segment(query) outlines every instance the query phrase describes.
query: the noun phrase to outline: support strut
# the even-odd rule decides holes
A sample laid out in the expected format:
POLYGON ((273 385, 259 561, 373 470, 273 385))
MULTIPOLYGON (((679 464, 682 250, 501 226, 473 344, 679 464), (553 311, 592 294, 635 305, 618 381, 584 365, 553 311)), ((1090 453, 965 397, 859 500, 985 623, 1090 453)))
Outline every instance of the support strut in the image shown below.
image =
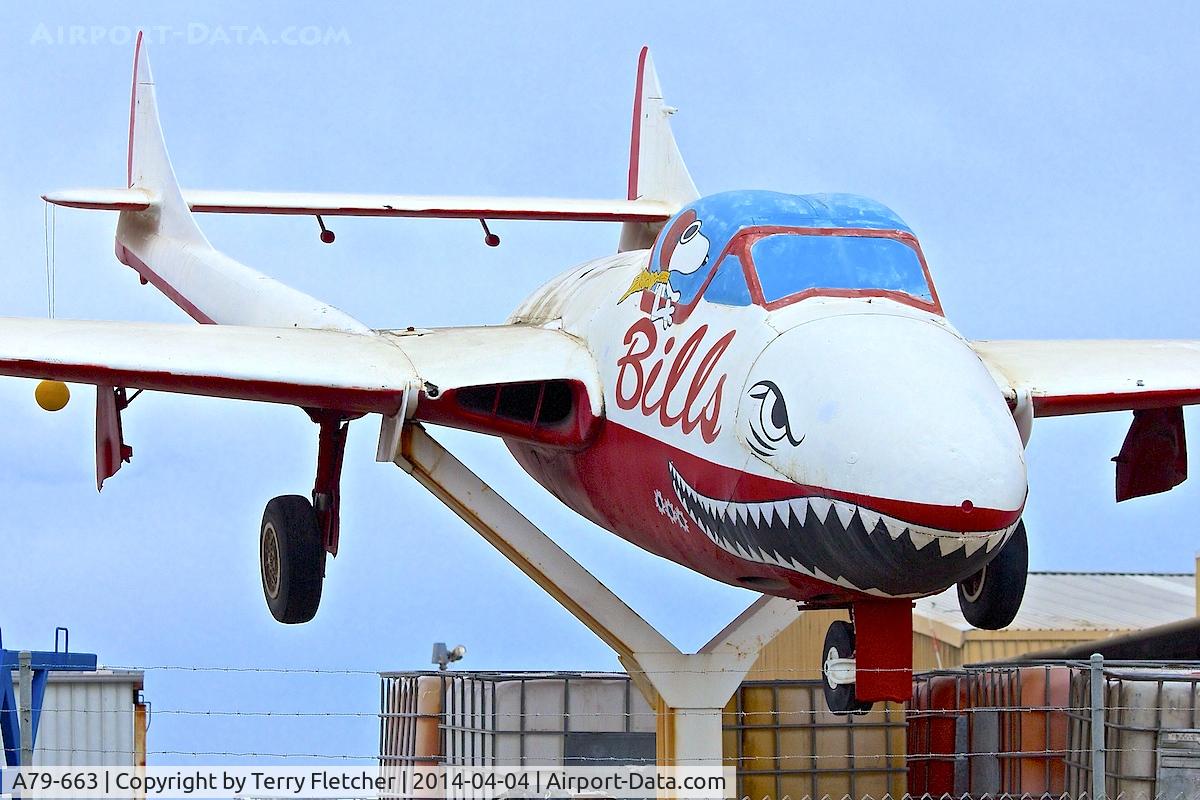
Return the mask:
POLYGON ((905 599, 880 599, 855 602, 852 608, 857 646, 856 659, 856 698, 868 702, 881 701, 906 702, 912 695, 912 601, 905 599))
POLYGON ((403 468, 614 650, 633 681, 657 713, 659 766, 720 767, 723 759, 721 713, 766 644, 800 615, 795 602, 763 596, 695 654, 684 654, 608 588, 429 435, 419 423, 405 425, 394 463, 403 468))
POLYGON ((313 505, 322 534, 325 550, 332 555, 337 556, 340 527, 340 480, 349 425, 349 420, 336 416, 321 415, 315 418, 320 426, 316 476, 312 495, 313 505))

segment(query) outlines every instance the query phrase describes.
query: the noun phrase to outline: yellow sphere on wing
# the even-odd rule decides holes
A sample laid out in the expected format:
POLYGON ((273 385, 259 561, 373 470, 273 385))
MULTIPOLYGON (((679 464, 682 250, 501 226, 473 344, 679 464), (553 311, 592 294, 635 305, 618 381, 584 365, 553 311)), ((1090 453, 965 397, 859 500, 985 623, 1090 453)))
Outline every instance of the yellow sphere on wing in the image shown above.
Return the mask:
POLYGON ((35 399, 39 406, 44 410, 51 412, 59 411, 67 405, 70 399, 70 392, 66 384, 60 381, 42 380, 35 389, 35 399))

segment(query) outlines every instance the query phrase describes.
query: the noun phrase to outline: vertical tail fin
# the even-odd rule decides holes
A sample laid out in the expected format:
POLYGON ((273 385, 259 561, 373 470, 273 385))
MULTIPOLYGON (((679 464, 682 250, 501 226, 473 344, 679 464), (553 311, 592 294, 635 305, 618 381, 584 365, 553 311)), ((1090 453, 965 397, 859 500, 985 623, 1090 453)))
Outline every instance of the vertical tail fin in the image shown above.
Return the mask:
MULTIPOLYGON (((642 198, 665 201, 677 205, 686 204, 698 198, 699 194, 684 163, 670 127, 669 117, 676 111, 664 103, 662 91, 648 48, 643 46, 639 58, 633 112, 627 197, 631 200, 642 198)), ((664 223, 627 223, 623 224, 619 251, 650 248, 664 223)))
POLYGON ((197 225, 179 187, 165 144, 158 115, 154 80, 140 31, 135 46, 127 163, 127 185, 144 190, 152 196, 151 207, 144 211, 122 211, 118 220, 115 249, 118 260, 131 267, 198 322, 256 326, 330 328, 366 333, 367 327, 337 309, 262 274, 215 250, 197 225))
POLYGON ((183 199, 166 147, 159 120, 153 76, 141 32, 136 37, 134 56, 127 155, 127 185, 131 188, 139 188, 150 192, 159 211, 158 233, 182 241, 211 246, 195 222, 186 203, 183 199))

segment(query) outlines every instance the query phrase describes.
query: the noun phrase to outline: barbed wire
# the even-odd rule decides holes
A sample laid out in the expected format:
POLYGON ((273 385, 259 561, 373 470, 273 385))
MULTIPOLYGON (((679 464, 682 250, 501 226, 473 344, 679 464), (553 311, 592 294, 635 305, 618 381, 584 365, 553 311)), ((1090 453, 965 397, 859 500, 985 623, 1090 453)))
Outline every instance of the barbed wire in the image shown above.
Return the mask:
POLYGON ((380 677, 382 673, 377 670, 338 668, 300 667, 219 666, 191 665, 146 665, 136 666, 114 665, 102 665, 100 669, 141 672, 164 671, 235 673, 294 674, 365 676, 380 677))
MULTIPOLYGON (((396 711, 390 706, 369 710, 316 710, 150 707, 150 715, 204 718, 378 719, 385 738, 387 729, 402 735, 422 720, 435 720, 442 735, 467 735, 474 748, 486 747, 493 737, 569 734, 571 719, 627 720, 658 717, 653 710, 591 711, 505 711, 496 707, 496 684, 553 680, 565 691, 572 678, 585 686, 588 680, 627 680, 624 673, 489 672, 471 673, 420 671, 396 673, 344 668, 160 664, 109 668, 114 670, 277 675, 349 676, 382 679, 383 702, 411 696, 414 678, 439 678, 443 694, 450 684, 462 682, 473 689, 474 700, 491 707, 470 708, 444 700, 435 712, 396 711), (501 730, 498 726, 527 719, 542 722, 535 729, 501 730), (493 727, 455 724, 479 719, 493 727), (562 726, 546 729, 546 721, 563 720, 562 726)), ((905 752, 851 752, 791 753, 730 756, 720 762, 732 766, 772 765, 783 770, 797 763, 819 771, 876 763, 916 763, 981 758, 1064 760, 1068 766, 1088 759, 1092 749, 1074 741, 1093 710, 1091 705, 1036 703, 1020 704, 1020 685, 1012 682, 1028 664, 950 674, 965 681, 978 680, 991 691, 982 691, 970 683, 965 701, 976 704, 954 707, 906 707, 900 703, 882 706, 868 715, 842 716, 821 707, 797 708, 728 709, 721 712, 725 731, 780 728, 793 724, 839 733, 863 726, 907 728, 910 735, 942 720, 979 714, 1036 713, 1067 716, 1071 727, 1067 746, 1026 749, 1015 745, 975 752, 905 752), (999 695, 996 705, 987 705, 985 697, 999 695)), ((443 756, 388 752, 386 738, 379 753, 278 752, 248 749, 146 750, 145 755, 160 758, 297 759, 366 762, 446 761, 443 756)), ((1161 712, 1196 715, 1200 709, 1177 704, 1133 705, 1106 705, 1108 734, 1162 733, 1161 712), (1111 717, 1124 711, 1156 715, 1156 727, 1140 727, 1111 717)), ((820 703, 819 682, 760 683, 758 689, 798 692, 813 704, 820 703)), ((42 714, 132 714, 133 708, 49 708, 42 708, 42 714)), ((1118 741, 1103 751, 1109 754, 1159 754, 1159 748, 1118 741)), ((580 757, 572 761, 602 764, 629 762, 627 757, 580 757)), ((773 669, 775 673, 821 674, 817 668, 773 669)), ((702 670, 633 670, 645 674, 698 673, 702 670)), ((44 753, 79 753, 81 748, 37 748, 44 753)), ((1071 665, 1073 677, 1089 676, 1085 665, 1071 665)), ((1200 675, 1180 676, 1182 683, 1200 684, 1200 675)), ((128 752, 98 747, 83 752, 128 752)), ((1053 723, 1065 737, 1066 720, 1053 723)), ((678 763, 711 763, 702 758, 678 763)), ((1040 700, 1045 688, 1031 690, 1040 700)), ((850 732, 849 751, 857 749, 850 732)), ((879 669, 883 673, 909 670, 879 669)), ((1127 680, 1120 675, 1105 679, 1127 680)), ((754 692, 753 684, 743 691, 754 692)))
MULTIPOLYGON (((719 674, 746 672, 746 681, 769 680, 755 677, 753 668, 748 672, 740 667, 704 669, 646 669, 633 667, 616 672, 602 671, 559 672, 538 670, 505 672, 488 670, 473 672, 406 671, 311 667, 283 667, 153 664, 149 665, 102 665, 100 669, 140 672, 169 671, 189 672, 242 673, 355 676, 394 679, 413 677, 482 677, 490 679, 498 675, 510 676, 514 680, 542 675, 549 677, 604 677, 623 678, 629 675, 719 674)), ((978 668, 966 666, 920 671, 905 667, 856 667, 857 674, 886 674, 907 673, 924 682, 935 677, 959 677, 965 679, 984 674, 1002 677, 1015 676, 1022 670, 1060 667, 1070 669, 1076 674, 1087 673, 1088 662, 1065 661, 1051 665, 1015 663, 1011 666, 978 668)), ((1200 683, 1200 672, 1195 671, 1198 661, 1162 663, 1154 662, 1155 669, 1178 668, 1180 672, 1166 674, 1163 678, 1166 682, 1200 683)), ((819 665, 799 667, 773 667, 763 671, 773 675, 806 675, 815 678, 824 676, 824 669, 819 665)), ((1122 673, 1110 674, 1106 671, 1103 677, 1108 681, 1137 680, 1122 673)))
MULTIPOLYGON (((202 756, 260 758, 324 758, 340 760, 359 760, 386 761, 407 760, 444 762, 449 766, 459 766, 452 756, 403 753, 374 753, 370 754, 237 751, 201 750, 146 750, 146 756, 170 755, 196 757, 202 756)), ((906 760, 910 757, 904 752, 885 753, 820 753, 726 756, 719 759, 721 763, 850 760, 906 760)), ((1046 758, 1090 755, 1091 749, 1085 747, 1033 750, 997 750, 963 753, 944 753, 924 754, 924 760, 939 758, 943 759, 993 757, 1046 758)), ((133 751, 113 748, 43 748, 39 745, 36 752, 53 753, 103 752, 125 754, 133 751)), ((572 761, 607 763, 629 763, 636 760, 626 756, 582 756, 572 756, 572 761)), ((1123 753, 1158 753, 1157 748, 1106 748, 1106 754, 1123 753)), ((686 759, 676 758, 675 763, 712 763, 713 759, 702 758, 686 759)), ((503 764, 503 760, 479 753, 475 760, 486 759, 503 764)), ((535 731, 525 733, 542 734, 555 732, 535 731)))
MULTIPOLYGON (((314 711, 160 708, 151 706, 154 715, 257 717, 370 717, 389 719, 438 718, 446 711, 427 713, 377 710, 367 711, 314 711)), ((1024 705, 954 707, 946 708, 906 708, 904 703, 886 701, 892 706, 878 709, 880 713, 886 710, 903 713, 909 718, 936 718, 962 714, 1013 713, 1084 714, 1093 712, 1092 706, 1024 705)), ((654 718, 659 715, 653 711, 624 711, 552 712, 485 710, 465 711, 460 707, 454 707, 453 712, 477 716, 482 715, 499 719, 538 718, 654 718)), ((807 709, 721 710, 722 715, 745 717, 782 717, 828 715, 834 712, 824 708, 807 709)), ((1122 711, 1155 712, 1161 711, 1200 715, 1200 706, 1195 709, 1173 705, 1108 705, 1103 707, 1107 712, 1122 711)), ((130 714, 134 711, 131 707, 103 709, 43 707, 40 713, 103 714, 130 714)))

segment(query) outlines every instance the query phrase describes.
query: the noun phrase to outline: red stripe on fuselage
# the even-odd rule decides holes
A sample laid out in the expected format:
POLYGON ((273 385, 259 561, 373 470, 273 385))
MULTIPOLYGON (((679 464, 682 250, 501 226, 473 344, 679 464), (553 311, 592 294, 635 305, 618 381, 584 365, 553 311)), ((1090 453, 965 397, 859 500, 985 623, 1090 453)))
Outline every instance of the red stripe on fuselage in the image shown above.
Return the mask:
POLYGON ((1019 520, 1022 509, 1002 510, 973 507, 967 512, 959 505, 949 506, 886 498, 811 485, 797 484, 782 478, 774 479, 720 465, 673 447, 644 434, 609 421, 606 425, 620 428, 632 439, 638 452, 657 462, 672 462, 693 489, 712 499, 745 503, 776 501, 815 496, 853 503, 912 524, 960 533, 988 532, 1003 529, 1019 520))
POLYGON ((672 486, 668 465, 672 461, 689 475, 712 468, 732 479, 730 486, 736 485, 737 472, 720 468, 611 421, 605 422, 593 444, 584 451, 572 452, 505 440, 507 446, 524 469, 562 502, 605 529, 650 552, 722 582, 745 587, 745 578, 774 580, 787 587, 771 593, 802 601, 821 596, 847 602, 861 595, 793 571, 742 559, 718 547, 690 521, 686 529, 657 509, 656 492, 682 512, 672 486))
POLYGON ((786 569, 739 558, 716 545, 690 520, 686 529, 656 502, 656 494, 678 508, 679 502, 672 485, 669 467, 671 463, 695 490, 715 499, 754 502, 782 500, 815 495, 852 502, 911 523, 961 532, 991 531, 1006 527, 1018 519, 1022 510, 1006 511, 976 508, 968 512, 960 508, 909 502, 806 486, 750 474, 712 462, 607 419, 591 447, 577 453, 512 442, 506 442, 521 466, 561 501, 598 524, 642 548, 718 580, 735 585, 747 585, 745 577, 782 580, 788 588, 770 593, 802 600, 847 601, 863 595, 786 569))
POLYGON ((118 260, 134 269, 140 276, 156 288, 165 296, 196 321, 202 324, 217 324, 214 320, 200 309, 127 248, 118 242, 116 246, 116 253, 118 260))

